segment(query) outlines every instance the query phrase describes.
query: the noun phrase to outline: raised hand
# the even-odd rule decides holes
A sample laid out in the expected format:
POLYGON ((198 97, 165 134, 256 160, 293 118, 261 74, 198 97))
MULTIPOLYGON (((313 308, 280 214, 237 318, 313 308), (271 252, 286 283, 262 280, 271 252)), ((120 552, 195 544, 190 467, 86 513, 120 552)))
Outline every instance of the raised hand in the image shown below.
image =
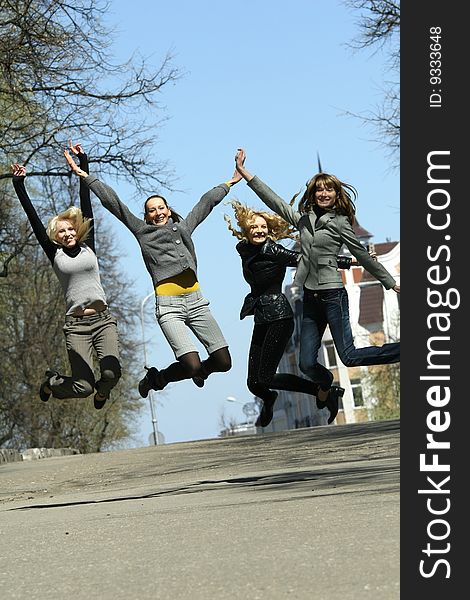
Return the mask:
POLYGON ((78 143, 74 145, 72 142, 72 140, 71 139, 69 143, 70 145, 70 149, 73 153, 74 155, 83 154, 84 154, 83 148, 82 147, 80 143, 78 143))
POLYGON ((230 183, 230 185, 233 185, 237 183, 242 180, 242 175, 235 169, 233 174, 231 178, 228 183, 230 183))
POLYGON ((239 148, 236 153, 235 160, 237 171, 241 166, 243 168, 246 157, 246 153, 244 149, 243 148, 239 148))
POLYGON ((248 182, 253 178, 253 175, 246 169, 244 165, 246 157, 246 151, 242 148, 238 148, 235 158, 236 171, 248 182))
POLYGON ((81 177, 87 177, 89 173, 87 173, 80 168, 76 163, 70 153, 68 149, 64 149, 64 156, 69 166, 73 172, 77 175, 81 177))
POLYGON ((11 170, 14 176, 23 177, 27 176, 26 175, 26 167, 20 164, 16 163, 11 165, 11 170))

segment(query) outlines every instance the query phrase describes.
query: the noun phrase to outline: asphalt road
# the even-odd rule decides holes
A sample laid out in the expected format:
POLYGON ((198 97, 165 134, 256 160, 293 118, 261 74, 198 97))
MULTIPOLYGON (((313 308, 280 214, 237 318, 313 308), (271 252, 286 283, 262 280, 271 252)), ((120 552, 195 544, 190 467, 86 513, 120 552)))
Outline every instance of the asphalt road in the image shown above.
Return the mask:
POLYGON ((399 600, 399 420, 371 423, 317 427, 277 433, 173 444, 96 454, 67 456, 0 465, 0 597, 4 600, 178 600, 273 599, 346 600, 399 600))

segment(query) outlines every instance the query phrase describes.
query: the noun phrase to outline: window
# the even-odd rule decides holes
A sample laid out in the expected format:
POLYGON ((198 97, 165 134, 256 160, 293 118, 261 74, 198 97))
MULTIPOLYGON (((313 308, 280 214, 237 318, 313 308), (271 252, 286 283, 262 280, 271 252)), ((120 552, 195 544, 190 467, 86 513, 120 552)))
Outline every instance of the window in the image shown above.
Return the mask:
POLYGON ((356 380, 351 380, 351 384, 353 396, 354 406, 357 407, 362 407, 364 406, 364 402, 361 383, 360 379, 354 379, 356 380))
POLYGON ((337 365, 337 363, 335 350, 333 341, 326 341, 324 344, 326 358, 327 364, 325 365, 329 368, 338 366, 337 365))

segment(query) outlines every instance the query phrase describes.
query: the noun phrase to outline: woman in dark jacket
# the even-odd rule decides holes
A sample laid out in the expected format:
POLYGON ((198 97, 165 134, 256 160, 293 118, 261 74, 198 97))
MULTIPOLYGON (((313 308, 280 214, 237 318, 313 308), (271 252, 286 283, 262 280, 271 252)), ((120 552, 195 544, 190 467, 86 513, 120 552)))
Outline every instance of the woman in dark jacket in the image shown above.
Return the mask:
MULTIPOLYGON (((240 314, 240 320, 251 314, 254 318, 254 327, 249 352, 247 385, 249 390, 264 403, 256 424, 264 428, 272 421, 274 404, 278 394, 276 390, 300 392, 316 396, 318 386, 312 381, 290 373, 276 373, 277 369, 287 344, 294 330, 293 312, 288 300, 281 290, 287 267, 297 267, 298 253, 276 243, 276 240, 294 237, 294 230, 278 215, 262 211, 256 211, 236 201, 231 201, 239 231, 233 227, 229 217, 225 217, 232 234, 240 240, 236 247, 242 261, 243 276, 252 289, 245 298, 240 314)), ((338 398, 344 390, 338 387, 339 394, 330 394, 331 402, 316 402, 319 408, 327 407, 330 411, 329 424, 335 419, 338 409, 338 398)), ((348 268, 352 260, 344 256, 338 264, 343 268, 348 268)))

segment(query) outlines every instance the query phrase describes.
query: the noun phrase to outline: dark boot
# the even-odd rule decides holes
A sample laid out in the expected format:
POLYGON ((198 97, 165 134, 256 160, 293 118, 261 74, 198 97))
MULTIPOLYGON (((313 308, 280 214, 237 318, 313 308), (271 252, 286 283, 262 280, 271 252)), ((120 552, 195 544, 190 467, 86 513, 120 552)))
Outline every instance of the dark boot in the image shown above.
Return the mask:
POLYGON ((160 371, 154 367, 148 368, 146 366, 147 372, 143 379, 141 379, 138 385, 139 393, 141 397, 146 398, 148 394, 151 389, 158 391, 163 389, 166 384, 160 371))
POLYGON ((106 402, 109 398, 109 394, 108 396, 103 396, 98 392, 96 392, 94 396, 94 407, 97 411, 103 408, 106 402))
POLYGON ((263 406, 256 422, 255 423, 255 427, 266 427, 272 421, 273 415, 273 408, 279 392, 272 391, 272 399, 263 400, 263 406))
POLYGON ((326 401, 326 406, 329 410, 330 416, 328 419, 328 424, 331 424, 335 419, 337 415, 339 407, 339 398, 344 395, 344 388, 335 385, 330 388, 328 397, 326 401))
POLYGON ((43 402, 47 402, 51 396, 52 392, 46 392, 45 387, 48 387, 50 390, 50 378, 58 375, 58 372, 49 370, 48 369, 45 373, 46 378, 41 385, 39 390, 39 394, 40 398, 43 402))

